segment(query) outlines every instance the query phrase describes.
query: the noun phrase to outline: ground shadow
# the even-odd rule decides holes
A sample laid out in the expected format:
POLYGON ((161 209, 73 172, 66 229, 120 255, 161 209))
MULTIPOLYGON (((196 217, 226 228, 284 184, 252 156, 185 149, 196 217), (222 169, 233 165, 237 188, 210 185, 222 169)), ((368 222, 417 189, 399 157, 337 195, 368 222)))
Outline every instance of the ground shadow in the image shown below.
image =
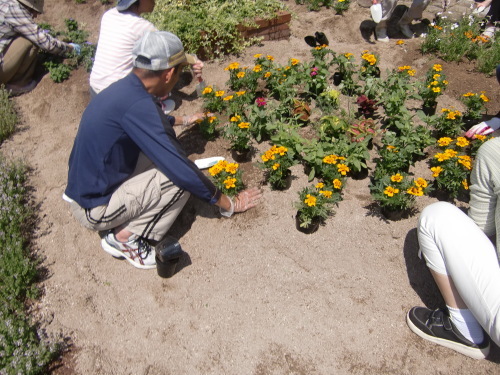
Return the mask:
POLYGON ((374 21, 370 20, 366 20, 362 21, 359 28, 360 30, 361 35, 366 42, 373 44, 375 44, 376 37, 375 36, 375 30, 376 24, 374 21))
POLYGON ((439 307, 445 307, 444 301, 435 283, 429 270, 426 265, 424 260, 418 257, 419 247, 417 233, 417 229, 415 228, 409 231, 406 236, 403 249, 409 283, 414 290, 419 296, 425 306, 431 309, 435 309, 439 307))

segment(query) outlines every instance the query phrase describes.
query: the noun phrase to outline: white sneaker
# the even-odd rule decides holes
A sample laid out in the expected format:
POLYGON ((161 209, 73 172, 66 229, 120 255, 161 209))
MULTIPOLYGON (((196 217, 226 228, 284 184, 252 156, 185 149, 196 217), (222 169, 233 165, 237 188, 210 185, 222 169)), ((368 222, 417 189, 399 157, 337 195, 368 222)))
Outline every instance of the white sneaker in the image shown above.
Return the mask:
POLYGON ((383 42, 388 42, 389 40, 388 36, 387 35, 387 29, 385 28, 381 28, 377 29, 376 27, 375 31, 376 35, 378 41, 383 42))
POLYGON ((101 241, 101 245, 104 251, 117 258, 124 258, 135 267, 142 269, 151 269, 156 268, 155 251, 153 247, 144 239, 134 234, 128 239, 130 240, 125 243, 118 241, 113 233, 109 232, 101 241))
POLYGON ((494 37, 496 32, 496 27, 494 26, 489 26, 487 27, 486 27, 482 34, 483 37, 491 38, 490 39, 494 37))
POLYGON ((399 24, 399 26, 400 30, 405 37, 409 39, 413 38, 413 32, 410 27, 409 24, 399 24))

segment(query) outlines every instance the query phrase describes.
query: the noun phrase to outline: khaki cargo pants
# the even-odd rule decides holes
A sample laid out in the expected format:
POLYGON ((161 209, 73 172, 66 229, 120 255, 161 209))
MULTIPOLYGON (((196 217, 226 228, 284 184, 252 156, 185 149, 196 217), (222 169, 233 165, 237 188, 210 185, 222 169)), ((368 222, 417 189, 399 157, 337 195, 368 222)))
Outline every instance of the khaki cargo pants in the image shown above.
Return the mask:
POLYGON ((120 230, 124 228, 135 234, 150 240, 157 241, 161 240, 174 222, 191 194, 175 186, 164 174, 160 172, 148 158, 141 154, 133 175, 120 186, 113 194, 108 204, 89 209, 83 209, 74 201, 70 203, 72 213, 83 226, 96 231, 104 231, 116 228, 120 230))
POLYGON ((37 61, 38 49, 31 41, 22 37, 18 37, 13 40, 4 52, 3 63, 0 67, 0 83, 6 84, 9 83, 22 86, 28 84, 32 79, 37 61))

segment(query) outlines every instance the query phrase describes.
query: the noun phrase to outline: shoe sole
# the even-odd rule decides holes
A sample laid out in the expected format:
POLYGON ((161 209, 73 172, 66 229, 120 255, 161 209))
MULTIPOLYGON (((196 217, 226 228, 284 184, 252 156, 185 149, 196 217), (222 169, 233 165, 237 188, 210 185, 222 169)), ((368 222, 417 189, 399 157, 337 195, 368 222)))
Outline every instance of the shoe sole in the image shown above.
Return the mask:
POLYGON ((408 325, 411 331, 412 331, 419 336, 424 339, 434 343, 448 348, 456 351, 466 356, 470 357, 474 359, 485 359, 489 353, 490 347, 489 345, 485 348, 482 349, 478 348, 477 349, 468 347, 468 346, 454 342, 429 335, 423 332, 411 321, 410 316, 410 310, 407 314, 406 319, 408 325))
POLYGON ((101 244, 101 245, 104 251, 116 258, 121 259, 125 259, 132 265, 137 268, 142 269, 152 269, 156 268, 156 264, 152 265, 145 265, 139 264, 130 258, 125 255, 124 254, 124 253, 118 250, 112 246, 108 244, 104 237, 103 239, 102 237, 101 244))

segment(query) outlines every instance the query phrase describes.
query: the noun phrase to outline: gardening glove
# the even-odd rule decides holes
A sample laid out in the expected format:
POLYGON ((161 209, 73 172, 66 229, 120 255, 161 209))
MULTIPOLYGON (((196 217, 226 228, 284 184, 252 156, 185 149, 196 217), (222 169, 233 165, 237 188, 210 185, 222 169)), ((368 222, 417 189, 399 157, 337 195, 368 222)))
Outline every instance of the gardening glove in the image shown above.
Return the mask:
POLYGON ((235 198, 234 203, 234 212, 238 213, 239 212, 243 212, 247 210, 256 206, 259 200, 263 195, 261 190, 255 187, 254 188, 248 189, 239 193, 235 198))
POLYGON ((487 135, 500 128, 500 118, 493 118, 493 119, 487 122, 482 122, 472 127, 465 133, 466 137, 473 138, 475 134, 476 135, 487 135))
POLYGON ((79 44, 73 43, 69 43, 70 46, 72 46, 73 50, 76 54, 76 55, 80 55, 81 53, 81 46, 79 44))

